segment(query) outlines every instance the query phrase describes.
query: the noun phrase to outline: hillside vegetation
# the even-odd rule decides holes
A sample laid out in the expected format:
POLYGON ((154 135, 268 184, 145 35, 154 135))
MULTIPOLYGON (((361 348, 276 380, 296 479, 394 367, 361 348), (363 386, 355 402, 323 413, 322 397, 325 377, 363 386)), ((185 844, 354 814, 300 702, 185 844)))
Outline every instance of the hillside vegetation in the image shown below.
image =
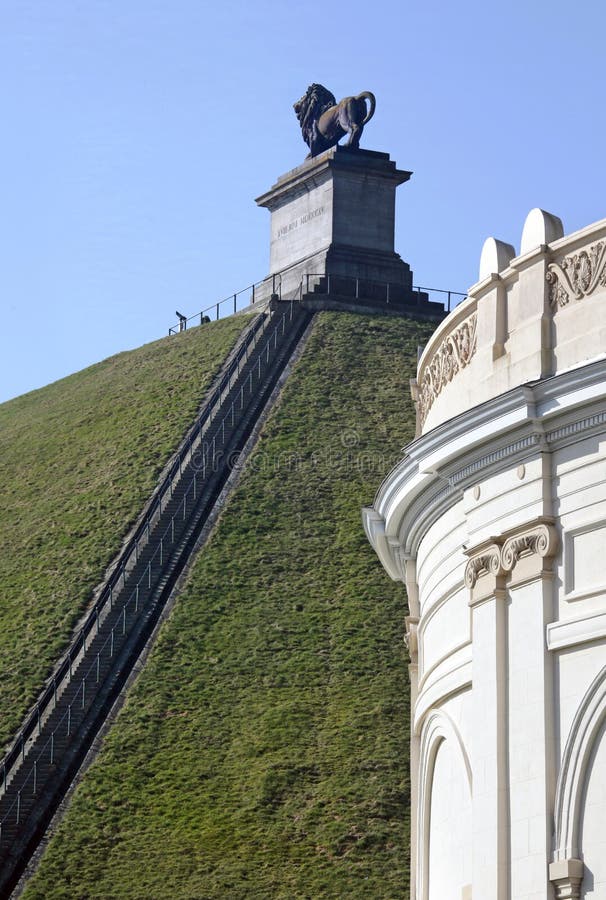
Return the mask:
POLYGON ((405 598, 403 587, 389 582, 364 536, 359 513, 414 431, 408 381, 415 364, 418 344, 427 341, 432 325, 405 320, 322 313, 248 464, 238 488, 194 566, 186 586, 93 766, 87 772, 23 897, 32 900, 60 898, 233 900, 283 898, 404 898, 408 887, 408 691, 403 629, 405 598))
POLYGON ((191 421, 210 382, 248 320, 237 316, 112 357, 81 372, 0 406, 0 684, 0 747, 15 733, 60 653, 65 649, 73 628, 155 484, 156 479, 191 421))

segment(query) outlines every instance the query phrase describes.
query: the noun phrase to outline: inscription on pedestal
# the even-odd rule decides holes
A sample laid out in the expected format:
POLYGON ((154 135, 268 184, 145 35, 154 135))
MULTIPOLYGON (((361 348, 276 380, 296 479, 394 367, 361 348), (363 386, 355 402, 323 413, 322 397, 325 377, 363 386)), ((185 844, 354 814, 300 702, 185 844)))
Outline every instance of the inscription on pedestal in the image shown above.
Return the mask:
POLYGON ((279 228, 276 234, 276 238, 279 239, 287 236, 295 229, 324 214, 325 210, 325 206, 321 206, 299 217, 299 218, 279 228))
POLYGON ((395 187, 409 179, 411 172, 398 170, 387 154, 370 151, 348 149, 337 145, 281 176, 271 190, 257 199, 257 203, 271 211, 270 269, 271 291, 275 289, 275 275, 280 274, 280 289, 283 294, 297 290, 304 275, 323 275, 330 265, 331 274, 401 285, 408 289, 410 285, 410 269, 394 251, 395 187))

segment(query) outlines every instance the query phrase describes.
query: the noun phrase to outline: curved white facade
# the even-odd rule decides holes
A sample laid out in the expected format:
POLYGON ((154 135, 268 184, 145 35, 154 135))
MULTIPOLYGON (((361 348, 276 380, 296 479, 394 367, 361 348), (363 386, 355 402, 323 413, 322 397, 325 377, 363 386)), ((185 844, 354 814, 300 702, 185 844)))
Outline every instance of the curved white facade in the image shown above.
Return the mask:
POLYGON ((470 290, 469 297, 439 327, 422 355, 413 393, 417 401, 418 435, 363 516, 367 533, 390 577, 406 582, 409 600, 407 627, 412 689, 411 758, 413 790, 412 899, 417 900, 543 900, 547 898, 606 898, 606 220, 563 238, 560 219, 534 209, 524 225, 521 256, 504 243, 489 238, 482 253, 481 281, 470 290))

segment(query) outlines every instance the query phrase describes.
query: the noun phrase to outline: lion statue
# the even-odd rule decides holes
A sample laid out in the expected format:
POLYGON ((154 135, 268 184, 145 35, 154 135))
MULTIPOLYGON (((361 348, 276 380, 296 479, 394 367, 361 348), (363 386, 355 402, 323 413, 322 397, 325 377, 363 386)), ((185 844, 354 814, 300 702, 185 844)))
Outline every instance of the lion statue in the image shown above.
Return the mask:
POLYGON ((338 104, 333 94, 320 84, 312 84, 308 88, 304 96, 293 105, 301 128, 303 137, 310 149, 308 157, 313 157, 335 145, 345 134, 349 133, 348 147, 358 148, 364 125, 373 117, 376 104, 374 95, 367 91, 342 99, 338 104), (367 109, 366 100, 369 105, 367 109))

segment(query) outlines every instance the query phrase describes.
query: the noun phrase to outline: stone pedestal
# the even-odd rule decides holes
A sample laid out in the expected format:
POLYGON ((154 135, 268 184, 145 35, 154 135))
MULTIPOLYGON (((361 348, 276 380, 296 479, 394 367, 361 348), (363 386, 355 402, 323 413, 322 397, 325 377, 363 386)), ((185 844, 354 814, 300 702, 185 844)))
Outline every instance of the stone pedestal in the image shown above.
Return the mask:
POLYGON ((365 150, 353 150, 343 146, 336 146, 311 159, 279 178, 271 190, 256 199, 257 204, 269 209, 271 216, 270 272, 261 293, 281 292, 283 298, 297 290, 302 280, 307 284, 307 277, 329 275, 374 282, 391 283, 403 300, 411 294, 412 278, 410 268, 394 250, 395 188, 410 178, 411 172, 398 170, 388 154, 365 150))

